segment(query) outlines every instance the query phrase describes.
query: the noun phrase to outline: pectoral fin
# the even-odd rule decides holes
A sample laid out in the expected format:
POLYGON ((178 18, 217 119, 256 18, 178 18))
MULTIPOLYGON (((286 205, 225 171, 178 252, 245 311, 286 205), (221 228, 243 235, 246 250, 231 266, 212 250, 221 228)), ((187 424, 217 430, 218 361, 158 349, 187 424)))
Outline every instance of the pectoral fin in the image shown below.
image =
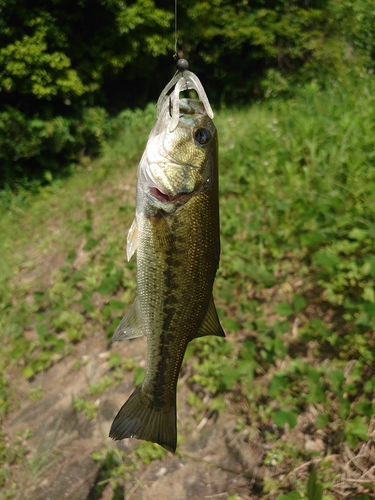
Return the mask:
POLYGON ((138 246, 138 227, 136 218, 135 218, 129 230, 127 238, 127 257, 128 261, 129 261, 136 250, 138 246))
POLYGON ((162 213, 161 216, 150 221, 152 225, 152 231, 154 243, 157 250, 159 249, 163 251, 168 248, 172 248, 174 244, 174 236, 172 232, 164 215, 162 213))
POLYGON ((206 314, 199 328, 197 333, 192 337, 192 339, 209 335, 214 335, 220 337, 225 337, 225 334, 220 323, 215 306, 214 301, 211 295, 211 300, 206 314))
POLYGON ((121 321, 114 334, 112 338, 112 342, 128 339, 135 338, 144 335, 144 326, 141 317, 140 311, 139 300, 137 296, 133 304, 124 317, 121 321))

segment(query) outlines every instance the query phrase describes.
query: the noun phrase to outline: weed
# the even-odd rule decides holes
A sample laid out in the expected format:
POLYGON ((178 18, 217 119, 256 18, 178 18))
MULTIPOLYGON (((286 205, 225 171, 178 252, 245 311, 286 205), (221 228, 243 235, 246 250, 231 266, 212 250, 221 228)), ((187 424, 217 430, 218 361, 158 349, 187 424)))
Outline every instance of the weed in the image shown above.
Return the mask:
POLYGON ((113 379, 109 376, 104 376, 99 382, 98 384, 95 384, 90 387, 89 391, 89 395, 94 395, 101 394, 105 389, 109 387, 114 383, 113 379))
POLYGON ((126 457, 125 453, 115 448, 111 449, 106 449, 102 452, 93 452, 92 457, 96 462, 100 463, 100 475, 95 486, 96 493, 99 494, 103 491, 105 485, 110 483, 113 491, 117 490, 119 486, 124 484, 129 477, 129 472, 134 469, 134 464, 126 465, 125 461, 126 457))
POLYGON ((11 498, 17 496, 19 492, 17 485, 12 479, 11 470, 23 467, 25 462, 25 457, 28 451, 25 440, 30 437, 28 428, 24 433, 19 433, 19 435, 11 440, 6 438, 5 434, 0 430, 0 463, 3 464, 0 471, 0 487, 4 498, 11 498))
POLYGON ((137 459, 138 459, 144 464, 149 465, 152 461, 161 459, 165 457, 167 453, 165 449, 155 444, 150 442, 145 441, 139 443, 132 451, 131 455, 137 459))
MULTIPOLYGON (((148 465, 153 461, 164 458, 166 454, 166 450, 153 443, 147 442, 140 442, 130 453, 126 453, 115 448, 107 448, 101 452, 96 452, 92 454, 93 459, 100 464, 100 472, 98 480, 95 486, 96 493, 100 494, 103 490, 105 486, 109 483, 113 492, 124 489, 123 485, 131 478, 134 472, 139 468, 141 463, 148 465)), ((113 498, 117 498, 116 493, 113 498)))
POLYGON ((38 387, 30 389, 28 396, 29 400, 33 402, 35 402, 43 397, 45 393, 45 391, 43 387, 38 387))
POLYGON ((97 411, 98 407, 96 403, 85 399, 78 396, 76 396, 73 400, 73 405, 74 409, 78 412, 83 412, 88 420, 90 421, 97 417, 97 411))

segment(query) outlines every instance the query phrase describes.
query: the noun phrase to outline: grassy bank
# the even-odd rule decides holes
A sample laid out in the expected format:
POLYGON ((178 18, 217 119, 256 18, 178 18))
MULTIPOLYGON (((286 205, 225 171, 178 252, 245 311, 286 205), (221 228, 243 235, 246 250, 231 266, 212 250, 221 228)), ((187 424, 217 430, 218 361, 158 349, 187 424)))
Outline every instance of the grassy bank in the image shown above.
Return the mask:
MULTIPOLYGON (((312 498, 364 498, 375 488, 373 471, 363 479, 356 469, 348 466, 345 478, 340 480, 340 471, 351 457, 362 455, 362 469, 372 467, 365 450, 374 432, 375 350, 375 220, 374 85, 372 81, 332 85, 322 92, 313 84, 296 91, 295 97, 285 102, 276 99, 241 110, 222 110, 215 119, 220 141, 220 185, 222 256, 214 293, 228 339, 200 338, 190 344, 186 357, 191 368, 189 401, 198 417, 208 412, 233 414, 237 422, 237 431, 246 430, 249 442, 255 439, 265 446, 264 466, 273 466, 278 473, 263 480, 261 498, 306 498, 306 481, 292 475, 302 464, 317 465, 316 492, 322 487, 325 495, 312 498), (307 426, 315 444, 308 455, 293 439, 293 430, 307 426)), ((125 239, 133 217, 136 168, 155 112, 151 106, 143 113, 123 113, 118 139, 104 147, 101 158, 93 162, 85 158, 73 178, 44 189, 38 196, 7 200, 0 223, 2 261, 0 271, 1 315, 0 394, 2 419, 18 405, 11 388, 21 377, 29 379, 75 351, 77 345, 99 329, 110 339, 122 315, 135 296, 135 263, 125 263, 125 239)), ((5 469, 1 480, 8 489, 12 481, 11 469, 5 469)), ((0 456, 6 462, 11 449, 3 447, 0 456)), ((115 375, 106 385, 119 383, 115 375)), ((142 375, 135 369, 136 380, 142 375)))

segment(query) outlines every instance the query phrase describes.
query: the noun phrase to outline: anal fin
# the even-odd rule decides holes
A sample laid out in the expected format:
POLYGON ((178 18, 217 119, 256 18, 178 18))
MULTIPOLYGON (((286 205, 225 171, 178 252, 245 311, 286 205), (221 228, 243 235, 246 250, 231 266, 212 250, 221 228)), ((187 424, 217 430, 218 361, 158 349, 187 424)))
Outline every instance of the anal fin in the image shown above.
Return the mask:
POLYGON ((204 318, 199 328, 197 333, 193 336, 191 340, 195 338, 204 337, 202 336, 212 335, 220 337, 225 337, 225 334, 220 323, 215 306, 213 297, 211 295, 211 298, 208 309, 204 318))

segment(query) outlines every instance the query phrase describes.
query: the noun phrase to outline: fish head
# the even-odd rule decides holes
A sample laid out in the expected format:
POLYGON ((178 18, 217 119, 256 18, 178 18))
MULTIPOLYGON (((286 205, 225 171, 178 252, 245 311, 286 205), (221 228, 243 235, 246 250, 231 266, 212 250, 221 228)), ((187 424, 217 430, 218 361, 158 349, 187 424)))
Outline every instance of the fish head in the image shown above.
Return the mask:
POLYGON ((167 212, 171 212, 210 185, 214 175, 214 169, 217 162, 217 132, 214 124, 203 102, 199 99, 181 98, 166 98, 160 109, 158 118, 150 134, 146 148, 139 167, 138 180, 142 196, 147 198, 147 202, 157 209, 161 209, 167 212))

